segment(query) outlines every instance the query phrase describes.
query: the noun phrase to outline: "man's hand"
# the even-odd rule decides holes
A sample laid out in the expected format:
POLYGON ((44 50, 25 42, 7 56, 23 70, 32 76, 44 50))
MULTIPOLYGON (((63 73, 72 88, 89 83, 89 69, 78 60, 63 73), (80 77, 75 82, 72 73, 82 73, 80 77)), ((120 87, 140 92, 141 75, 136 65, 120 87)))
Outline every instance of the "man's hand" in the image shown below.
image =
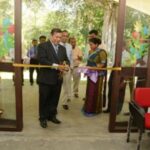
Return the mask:
POLYGON ((70 68, 69 69, 69 65, 65 65, 64 68, 65 66, 64 71, 67 71, 68 72, 70 68))
POLYGON ((58 68, 59 71, 64 72, 65 72, 69 71, 70 67, 69 69, 69 65, 59 65, 58 68))

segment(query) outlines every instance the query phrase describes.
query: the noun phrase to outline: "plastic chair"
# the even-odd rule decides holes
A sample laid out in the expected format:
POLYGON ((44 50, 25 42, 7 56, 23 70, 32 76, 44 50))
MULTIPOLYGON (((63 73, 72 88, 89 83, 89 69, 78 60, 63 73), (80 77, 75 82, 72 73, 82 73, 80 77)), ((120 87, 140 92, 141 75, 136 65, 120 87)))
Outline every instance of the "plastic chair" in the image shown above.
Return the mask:
POLYGON ((150 129, 150 113, 147 113, 148 106, 149 108, 150 106, 150 88, 136 88, 134 92, 134 100, 130 102, 129 103, 130 118, 129 119, 127 131, 127 142, 131 141, 130 140, 130 137, 131 127, 133 124, 138 128, 139 134, 137 146, 137 150, 140 150, 140 146, 142 138, 142 134, 145 130, 146 129, 150 129))

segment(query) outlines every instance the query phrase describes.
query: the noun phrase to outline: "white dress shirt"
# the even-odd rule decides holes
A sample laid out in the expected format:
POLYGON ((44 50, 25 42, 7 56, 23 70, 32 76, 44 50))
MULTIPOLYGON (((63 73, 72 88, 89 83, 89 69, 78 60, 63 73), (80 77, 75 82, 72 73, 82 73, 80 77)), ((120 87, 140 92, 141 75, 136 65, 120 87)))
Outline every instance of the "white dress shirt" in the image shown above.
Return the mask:
POLYGON ((72 56, 72 46, 68 43, 64 43, 60 42, 60 44, 66 48, 66 50, 67 56, 70 62, 71 67, 73 63, 72 56))

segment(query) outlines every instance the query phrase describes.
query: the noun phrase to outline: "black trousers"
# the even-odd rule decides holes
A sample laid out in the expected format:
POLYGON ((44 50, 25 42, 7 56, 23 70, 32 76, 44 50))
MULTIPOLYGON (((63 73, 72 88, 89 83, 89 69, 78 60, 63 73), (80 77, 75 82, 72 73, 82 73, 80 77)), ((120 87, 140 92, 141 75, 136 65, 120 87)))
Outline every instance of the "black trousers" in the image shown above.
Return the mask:
MULTIPOLYGON (((30 67, 29 69, 29 73, 30 83, 33 84, 34 80, 33 79, 33 75, 35 69, 36 71, 38 76, 39 69, 38 68, 30 67)), ((30 60, 30 64, 35 65, 39 64, 38 63, 38 60, 35 58, 31 58, 30 60)))
POLYGON ((45 120, 49 118, 51 118, 55 116, 56 116, 57 112, 57 108, 60 96, 62 81, 63 80, 60 80, 55 84, 50 85, 42 84, 40 82, 39 87, 39 120, 45 120))

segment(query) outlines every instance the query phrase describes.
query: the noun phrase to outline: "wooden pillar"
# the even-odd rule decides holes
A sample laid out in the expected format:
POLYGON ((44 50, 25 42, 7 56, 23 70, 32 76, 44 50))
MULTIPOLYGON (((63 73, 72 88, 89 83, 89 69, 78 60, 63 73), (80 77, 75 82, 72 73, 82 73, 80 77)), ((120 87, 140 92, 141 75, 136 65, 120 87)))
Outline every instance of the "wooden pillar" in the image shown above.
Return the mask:
MULTIPOLYGON (((123 44, 124 34, 125 16, 126 2, 126 0, 120 0, 119 3, 118 17, 117 34, 116 46, 115 61, 115 67, 120 67, 121 65, 122 48, 123 44)), ((116 114, 116 106, 117 100, 119 93, 119 89, 120 79, 121 75, 120 77, 121 72, 117 71, 114 74, 113 83, 112 94, 111 107, 109 121, 109 131, 112 132, 113 132, 115 128, 116 114)))
MULTIPOLYGON (((22 69, 20 68, 16 68, 14 69, 15 75, 15 86, 16 102, 16 118, 17 122, 16 122, 17 127, 17 131, 21 131, 23 127, 23 115, 22 98, 22 69)), ((22 18, 21 20, 22 14, 22 0, 14 0, 15 4, 15 63, 20 63, 22 62, 21 57, 22 54, 21 53, 22 49, 21 44, 21 24, 22 24, 21 22, 22 18)))

